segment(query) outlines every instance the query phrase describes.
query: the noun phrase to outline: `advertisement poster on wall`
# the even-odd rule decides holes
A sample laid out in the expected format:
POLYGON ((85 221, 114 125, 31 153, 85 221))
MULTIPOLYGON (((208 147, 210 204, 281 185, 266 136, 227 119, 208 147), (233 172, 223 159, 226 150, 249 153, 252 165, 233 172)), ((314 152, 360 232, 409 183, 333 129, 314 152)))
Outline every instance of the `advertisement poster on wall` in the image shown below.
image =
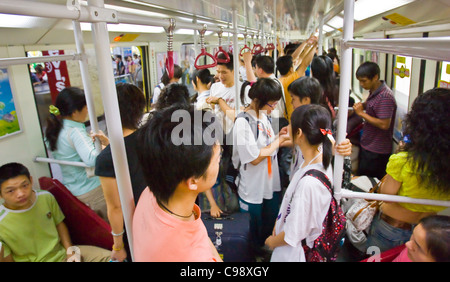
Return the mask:
MULTIPOLYGON (((47 74, 48 80, 48 84, 50 89, 51 97, 53 104, 54 104, 57 96, 61 90, 67 87, 70 87, 70 83, 68 71, 66 61, 54 61, 50 62, 45 62, 45 70, 47 74)), ((46 51, 42 51, 43 56, 49 56, 64 55, 64 50, 50 50, 46 51)))
POLYGON ((16 134, 21 132, 20 124, 17 116, 17 112, 15 103, 9 79, 8 72, 6 68, 0 68, 0 139, 16 134))

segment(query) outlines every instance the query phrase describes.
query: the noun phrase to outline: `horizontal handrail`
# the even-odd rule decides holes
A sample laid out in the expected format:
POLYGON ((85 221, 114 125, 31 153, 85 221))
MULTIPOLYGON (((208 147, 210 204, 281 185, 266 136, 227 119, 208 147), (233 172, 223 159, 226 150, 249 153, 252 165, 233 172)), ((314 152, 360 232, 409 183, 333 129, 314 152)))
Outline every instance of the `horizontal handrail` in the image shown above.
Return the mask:
POLYGON ((77 60, 81 60, 82 56, 81 54, 71 54, 66 55, 59 55, 49 56, 27 57, 5 58, 0 58, 0 67, 6 67, 12 65, 29 64, 46 62, 55 61, 77 60))
POLYGON ((450 207, 450 201, 437 200, 423 199, 412 198, 404 196, 374 193, 357 192, 346 189, 342 189, 341 194, 342 198, 355 198, 373 200, 391 202, 396 202, 407 203, 427 205, 440 206, 450 207))
POLYGON ((54 163, 62 165, 67 165, 81 167, 88 168, 89 166, 82 162, 80 162, 66 161, 49 158, 41 157, 35 157, 34 161, 37 162, 54 163))

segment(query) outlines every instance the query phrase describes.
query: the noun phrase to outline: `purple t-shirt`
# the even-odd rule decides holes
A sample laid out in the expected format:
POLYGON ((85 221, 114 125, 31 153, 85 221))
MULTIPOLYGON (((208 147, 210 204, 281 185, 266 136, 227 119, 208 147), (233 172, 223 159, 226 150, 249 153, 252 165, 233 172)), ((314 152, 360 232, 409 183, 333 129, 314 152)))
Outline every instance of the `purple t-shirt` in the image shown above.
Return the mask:
POLYGON ((386 119, 390 118, 391 120, 390 126, 388 130, 383 130, 367 122, 366 121, 363 129, 363 133, 361 137, 361 146, 366 150, 380 154, 390 154, 392 150, 392 145, 393 131, 397 106, 392 90, 388 87, 384 81, 382 81, 382 85, 376 90, 370 93, 369 97, 367 98, 365 112, 371 116, 380 119, 386 119))

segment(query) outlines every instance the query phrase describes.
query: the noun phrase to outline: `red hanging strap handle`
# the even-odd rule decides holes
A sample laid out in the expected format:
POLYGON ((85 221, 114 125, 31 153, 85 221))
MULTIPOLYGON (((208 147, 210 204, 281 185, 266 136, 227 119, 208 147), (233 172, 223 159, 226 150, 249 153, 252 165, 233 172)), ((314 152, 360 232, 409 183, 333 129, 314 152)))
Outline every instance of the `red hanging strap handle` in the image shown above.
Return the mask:
MULTIPOLYGON (((255 44, 253 40, 253 36, 252 34, 252 39, 253 47, 251 51, 252 55, 256 55, 264 52, 265 51, 264 47, 260 44, 259 43, 255 44)), ((257 36, 259 39, 259 34, 257 36)))
POLYGON ((240 49, 240 56, 244 56, 242 55, 247 52, 251 52, 252 50, 251 48, 247 46, 247 40, 246 42, 247 32, 247 27, 246 30, 244 34, 243 33, 244 37, 244 47, 240 49))
POLYGON ((167 36, 167 57, 165 62, 165 66, 169 79, 172 79, 174 75, 174 70, 173 49, 173 34, 175 27, 175 19, 170 18, 169 21, 169 26, 166 30, 167 36))
POLYGON ((209 53, 206 52, 206 50, 204 42, 204 36, 207 29, 207 25, 205 23, 202 30, 199 30, 200 38, 201 51, 199 55, 197 56, 195 61, 194 63, 194 67, 197 69, 203 69, 215 67, 217 65, 217 61, 215 57, 209 53), (202 57, 210 57, 213 61, 213 63, 211 64, 202 65, 198 65, 198 60, 202 57))
POLYGON ((214 56, 217 62, 218 63, 222 63, 226 64, 230 62, 230 58, 228 54, 222 47, 222 40, 223 28, 221 27, 219 32, 218 33, 219 45, 218 50, 215 54, 214 56), (218 58, 220 54, 224 54, 225 58, 225 59, 218 58))

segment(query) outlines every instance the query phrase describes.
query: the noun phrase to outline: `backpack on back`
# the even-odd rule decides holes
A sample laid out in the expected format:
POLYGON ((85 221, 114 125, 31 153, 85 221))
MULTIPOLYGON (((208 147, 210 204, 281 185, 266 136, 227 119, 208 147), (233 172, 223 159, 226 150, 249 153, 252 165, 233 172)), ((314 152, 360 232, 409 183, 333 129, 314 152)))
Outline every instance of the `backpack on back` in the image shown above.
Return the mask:
MULTIPOLYGON (((233 141, 232 130, 226 138, 226 142, 222 145, 223 149, 222 158, 221 157, 222 176, 232 191, 237 194, 239 185, 234 182, 239 175, 240 165, 241 165, 240 160, 237 168, 235 168, 232 162, 233 148, 233 144, 232 146, 233 141)), ((245 118, 250 125, 251 128, 256 140, 258 139, 259 132, 257 126, 259 122, 250 122, 250 115, 246 112, 241 112, 236 116, 235 122, 239 118, 245 118)))
POLYGON ((311 169, 306 172, 303 177, 308 175, 314 177, 323 183, 332 195, 330 206, 322 226, 322 234, 315 240, 312 248, 309 248, 306 244, 306 240, 301 241, 304 249, 306 262, 335 262, 340 248, 340 244, 345 234, 346 217, 342 209, 339 205, 334 197, 331 183, 327 176, 322 172, 315 169, 311 169))

